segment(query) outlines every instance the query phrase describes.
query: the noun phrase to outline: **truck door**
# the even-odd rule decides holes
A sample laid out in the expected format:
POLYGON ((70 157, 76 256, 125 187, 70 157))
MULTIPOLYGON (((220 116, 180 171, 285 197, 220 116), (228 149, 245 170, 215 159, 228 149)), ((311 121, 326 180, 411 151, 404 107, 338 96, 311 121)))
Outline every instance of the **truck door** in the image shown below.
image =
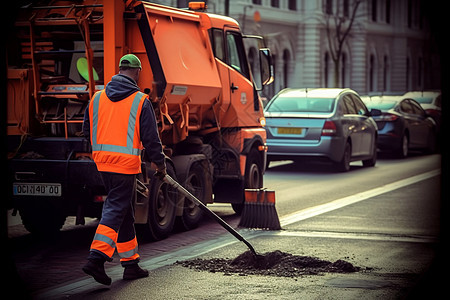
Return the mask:
POLYGON ((228 122, 235 122, 234 126, 244 127, 247 126, 255 126, 254 122, 255 110, 260 110, 259 106, 255 108, 255 105, 259 105, 259 102, 255 104, 254 93, 254 88, 251 80, 249 68, 246 58, 245 49, 240 32, 232 30, 225 30, 226 56, 226 62, 232 68, 229 68, 229 83, 231 103, 233 107, 237 110, 239 117, 235 120, 228 120, 228 122))

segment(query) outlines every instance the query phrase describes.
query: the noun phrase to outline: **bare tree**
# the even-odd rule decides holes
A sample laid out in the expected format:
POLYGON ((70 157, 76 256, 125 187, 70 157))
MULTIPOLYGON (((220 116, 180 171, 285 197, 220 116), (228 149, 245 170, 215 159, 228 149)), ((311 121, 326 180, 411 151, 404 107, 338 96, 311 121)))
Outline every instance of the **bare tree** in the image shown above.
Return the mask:
POLYGON ((337 0, 336 7, 336 11, 333 15, 332 8, 332 1, 324 1, 325 5, 324 10, 325 14, 326 30, 329 47, 330 55, 334 65, 334 82, 335 86, 340 85, 340 67, 344 44, 350 33, 354 24, 358 8, 362 0, 337 0))

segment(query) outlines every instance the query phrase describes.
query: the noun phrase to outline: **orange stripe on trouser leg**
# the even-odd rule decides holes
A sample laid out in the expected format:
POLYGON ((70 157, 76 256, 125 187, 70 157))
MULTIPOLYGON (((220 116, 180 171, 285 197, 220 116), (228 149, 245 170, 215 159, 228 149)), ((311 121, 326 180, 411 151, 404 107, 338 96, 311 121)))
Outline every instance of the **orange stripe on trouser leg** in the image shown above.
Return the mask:
POLYGON ((93 241, 91 245, 91 250, 99 251, 111 258, 113 256, 116 246, 118 234, 116 231, 109 227, 101 224, 99 224, 96 231, 93 241))
POLYGON ((138 245, 136 237, 135 236, 132 240, 125 242, 121 243, 117 243, 117 249, 118 253, 121 258, 121 261, 127 261, 134 260, 138 258, 139 258, 139 254, 137 253, 138 249, 138 245))

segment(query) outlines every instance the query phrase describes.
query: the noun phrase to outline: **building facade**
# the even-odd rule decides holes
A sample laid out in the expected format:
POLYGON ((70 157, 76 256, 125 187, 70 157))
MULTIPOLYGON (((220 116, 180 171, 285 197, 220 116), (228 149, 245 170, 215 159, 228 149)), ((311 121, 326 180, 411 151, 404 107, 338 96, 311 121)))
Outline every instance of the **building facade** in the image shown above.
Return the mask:
MULTIPOLYGON (((242 0, 238 1, 210 0, 208 4, 210 12, 225 14, 227 2, 230 16, 238 20, 245 34, 258 34, 265 37, 274 59, 275 73, 275 82, 266 92, 266 97, 271 97, 280 90, 286 87, 350 87, 361 94, 402 93, 412 90, 440 89, 440 60, 434 39, 422 10, 421 0, 360 0, 353 19, 353 9, 359 0, 242 0), (349 26, 354 18, 351 28, 342 44, 338 62, 336 63, 336 38, 336 28, 340 28, 341 36, 349 26)), ((250 57, 255 49, 248 49, 250 57)))

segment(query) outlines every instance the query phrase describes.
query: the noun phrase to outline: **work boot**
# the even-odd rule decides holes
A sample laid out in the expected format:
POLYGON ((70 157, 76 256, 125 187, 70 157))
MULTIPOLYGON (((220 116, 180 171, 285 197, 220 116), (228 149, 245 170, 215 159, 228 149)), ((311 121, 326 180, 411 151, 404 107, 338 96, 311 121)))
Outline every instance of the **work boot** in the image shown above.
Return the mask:
POLYGON ((124 280, 132 280, 141 278, 148 277, 149 273, 147 270, 140 268, 138 264, 137 263, 133 264, 124 266, 124 270, 123 277, 124 280))
POLYGON ((98 282, 105 285, 111 285, 112 280, 111 279, 106 273, 104 267, 104 261, 94 260, 90 259, 82 268, 83 271, 87 274, 91 276, 98 282))

